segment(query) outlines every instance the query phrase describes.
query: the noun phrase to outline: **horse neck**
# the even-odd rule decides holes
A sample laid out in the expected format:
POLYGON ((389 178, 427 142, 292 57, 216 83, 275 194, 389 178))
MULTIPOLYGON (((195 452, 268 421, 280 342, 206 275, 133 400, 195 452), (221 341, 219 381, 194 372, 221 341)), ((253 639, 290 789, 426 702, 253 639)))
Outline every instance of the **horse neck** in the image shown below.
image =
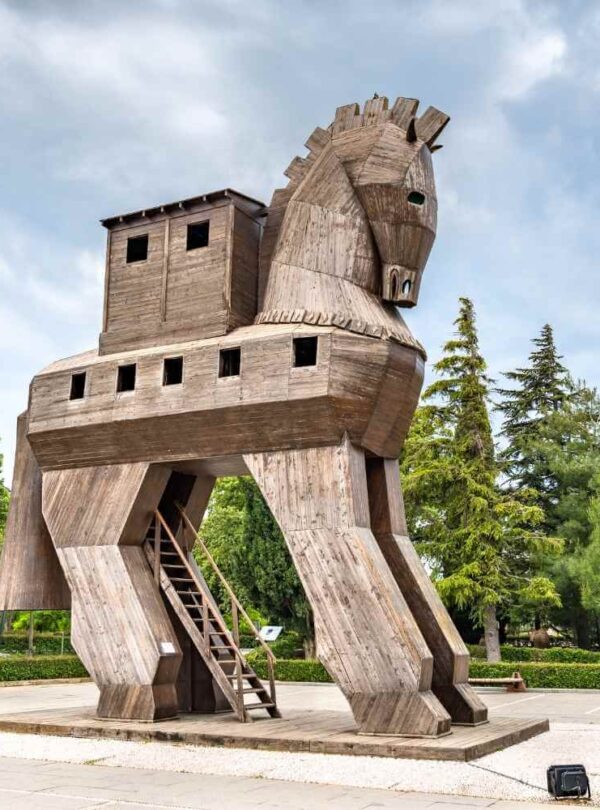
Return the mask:
POLYGON ((276 193, 265 231, 265 243, 274 245, 274 227, 278 225, 277 241, 271 255, 268 280, 262 310, 283 309, 292 311, 301 309, 347 317, 360 317, 361 300, 367 295, 372 297, 375 305, 380 291, 380 264, 367 218, 349 178, 332 148, 326 148, 314 163, 307 174, 295 188, 276 193))

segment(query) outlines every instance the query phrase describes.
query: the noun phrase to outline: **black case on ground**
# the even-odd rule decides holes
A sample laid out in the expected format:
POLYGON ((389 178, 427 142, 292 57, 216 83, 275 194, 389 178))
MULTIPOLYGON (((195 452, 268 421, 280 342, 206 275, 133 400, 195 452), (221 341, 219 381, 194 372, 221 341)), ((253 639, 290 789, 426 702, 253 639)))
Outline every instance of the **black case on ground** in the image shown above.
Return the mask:
POLYGON ((574 765, 553 765, 548 768, 547 775, 548 792, 556 798, 591 798, 589 781, 584 766, 580 764, 574 765))

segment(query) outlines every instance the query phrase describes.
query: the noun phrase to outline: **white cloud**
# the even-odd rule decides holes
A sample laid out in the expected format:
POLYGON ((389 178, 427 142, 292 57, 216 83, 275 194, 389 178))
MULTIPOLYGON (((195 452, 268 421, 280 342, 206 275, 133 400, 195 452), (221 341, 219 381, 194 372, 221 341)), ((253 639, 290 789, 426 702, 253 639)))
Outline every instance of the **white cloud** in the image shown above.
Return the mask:
POLYGON ((520 33, 507 51, 496 86, 499 97, 510 100, 521 99, 528 95, 538 84, 563 73, 566 65, 567 45, 565 36, 559 31, 542 32, 530 31, 525 34, 520 33))

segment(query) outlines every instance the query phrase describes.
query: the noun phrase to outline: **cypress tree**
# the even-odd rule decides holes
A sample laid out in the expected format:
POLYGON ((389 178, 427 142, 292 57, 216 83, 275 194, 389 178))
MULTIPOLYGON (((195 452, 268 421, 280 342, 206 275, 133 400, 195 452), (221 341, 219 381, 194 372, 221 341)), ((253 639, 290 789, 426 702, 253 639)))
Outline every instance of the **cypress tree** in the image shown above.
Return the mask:
POLYGON ((541 510, 526 499, 518 500, 497 487, 498 471, 488 409, 490 381, 486 374, 486 364, 479 347, 473 304, 468 298, 461 298, 455 338, 445 343, 443 358, 433 366, 440 378, 428 387, 406 443, 402 459, 402 469, 409 522, 420 551, 425 556, 442 597, 449 606, 468 607, 483 627, 488 660, 500 660, 498 611, 509 607, 517 599, 534 603, 558 603, 558 598, 551 582, 543 577, 531 577, 532 564, 536 554, 558 548, 558 543, 536 529, 543 517, 541 510))
POLYGON ((539 336, 532 341, 535 347, 529 354, 529 366, 502 373, 505 378, 516 384, 514 388, 498 388, 495 392, 502 397, 501 402, 494 407, 504 415, 501 433, 507 443, 501 455, 509 485, 516 488, 527 487, 538 492, 538 503, 545 509, 555 493, 557 483, 533 447, 542 426, 549 416, 562 408, 572 394, 573 388, 567 369, 560 363, 562 356, 557 353, 552 327, 547 323, 542 329, 539 336))

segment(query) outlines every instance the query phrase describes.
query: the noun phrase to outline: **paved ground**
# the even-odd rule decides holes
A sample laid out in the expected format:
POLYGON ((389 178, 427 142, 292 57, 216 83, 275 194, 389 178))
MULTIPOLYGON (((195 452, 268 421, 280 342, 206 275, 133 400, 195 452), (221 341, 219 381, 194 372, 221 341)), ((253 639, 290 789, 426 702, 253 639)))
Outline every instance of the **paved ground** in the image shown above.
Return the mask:
MULTIPOLYGON (((550 733, 471 763, 448 763, 226 749, 10 734, 0 734, 0 809, 119 808, 157 810, 181 808, 233 810, 285 808, 319 810, 394 808, 401 810, 471 810, 475 807, 492 807, 502 810, 527 806, 517 800, 544 802, 548 797, 544 790, 545 768, 552 762, 582 761, 591 773, 593 790, 600 792, 600 692, 528 692, 520 695, 488 690, 483 695, 493 715, 552 718, 550 733)), ((98 692, 92 684, 63 684, 0 688, 0 713, 93 705, 98 692)), ((346 710, 345 700, 334 685, 280 684, 278 693, 283 708, 346 710)))
MULTIPOLYGON (((508 693, 503 690, 485 689, 479 690, 490 710, 494 715, 521 717, 545 717, 555 722, 570 723, 600 724, 600 690, 552 691, 531 690, 524 693, 508 693)), ((95 705, 99 691, 93 683, 76 684, 43 685, 0 688, 0 714, 40 709, 61 708, 95 705)), ((278 697, 284 708, 317 710, 321 709, 340 710, 348 709, 348 705, 337 687, 332 684, 282 684, 277 685, 278 697)))

